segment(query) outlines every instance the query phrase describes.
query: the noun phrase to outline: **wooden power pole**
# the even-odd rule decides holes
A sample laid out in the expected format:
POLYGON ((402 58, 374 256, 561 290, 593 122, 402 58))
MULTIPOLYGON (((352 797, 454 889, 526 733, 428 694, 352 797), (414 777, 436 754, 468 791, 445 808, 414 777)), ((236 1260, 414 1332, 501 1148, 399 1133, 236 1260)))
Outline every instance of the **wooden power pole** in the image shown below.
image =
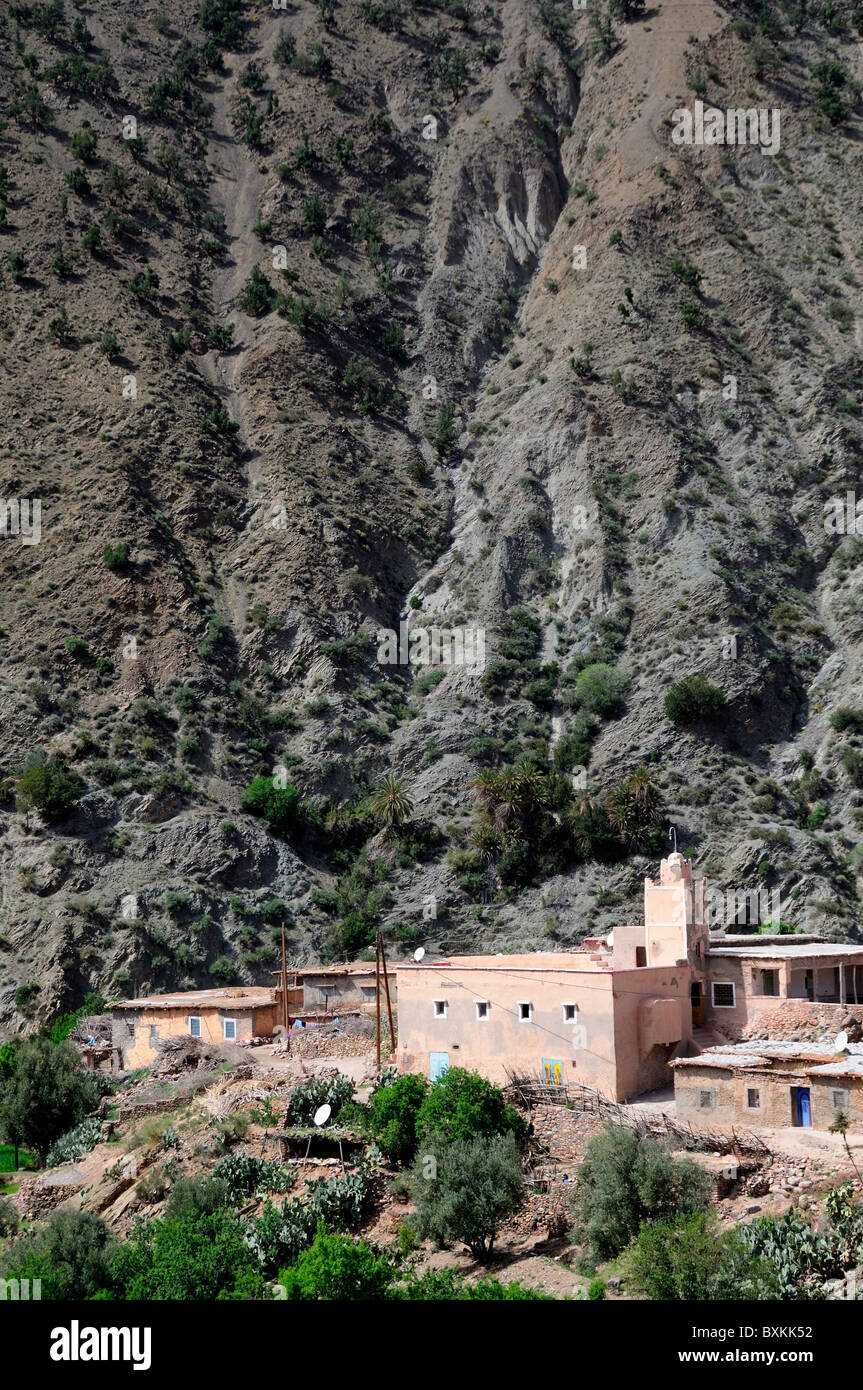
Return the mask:
POLYGON ((384 944, 382 933, 378 931, 376 935, 376 1003, 377 1027, 377 1064, 380 1069, 381 1062, 381 1009, 380 991, 381 972, 383 976, 388 1015, 391 1051, 391 1058, 395 1053, 395 1037, 393 1016, 384 944))

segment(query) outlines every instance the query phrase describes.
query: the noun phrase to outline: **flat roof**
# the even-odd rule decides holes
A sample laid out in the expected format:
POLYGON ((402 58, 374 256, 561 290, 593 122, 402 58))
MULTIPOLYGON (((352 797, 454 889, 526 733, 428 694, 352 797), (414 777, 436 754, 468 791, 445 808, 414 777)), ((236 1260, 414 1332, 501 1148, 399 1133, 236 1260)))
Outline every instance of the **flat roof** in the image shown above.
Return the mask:
POLYGON ((783 1061, 800 1064, 800 1069, 818 1075, 863 1075, 863 1044, 851 1044, 840 1054, 832 1043, 805 1043, 781 1040, 763 1042, 727 1044, 708 1049, 694 1057, 673 1059, 671 1067, 706 1066, 724 1069, 745 1068, 769 1068, 772 1062, 783 1061))
POLYGON ((774 942, 759 949, 746 946, 715 946, 711 941, 708 957, 718 956, 737 958, 753 957, 766 958, 808 958, 830 956, 858 956, 863 964, 863 945, 855 945, 839 943, 790 943, 784 946, 774 942))
POLYGON ((234 1010, 244 1010, 275 1003, 275 991, 268 987, 250 987, 246 988, 201 990, 153 995, 115 1002, 109 1005, 109 1009, 167 1009, 185 1007, 204 1008, 229 1007, 234 1010))

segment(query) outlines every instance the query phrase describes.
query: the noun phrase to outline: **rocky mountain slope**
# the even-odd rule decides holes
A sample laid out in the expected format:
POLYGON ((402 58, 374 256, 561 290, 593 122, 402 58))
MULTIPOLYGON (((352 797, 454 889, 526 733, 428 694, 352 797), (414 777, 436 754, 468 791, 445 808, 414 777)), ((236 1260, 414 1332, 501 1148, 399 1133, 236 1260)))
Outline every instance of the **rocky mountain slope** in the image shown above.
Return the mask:
POLYGON ((20 1030, 85 996, 268 978, 283 918, 296 961, 362 952, 380 924, 392 951, 552 947, 640 913, 639 889, 671 826, 717 890, 778 893, 782 920, 826 935, 858 938, 863 710, 857 538, 844 504, 860 485, 861 10, 829 4, 698 4, 541 0, 327 0, 256 9, 237 0, 168 0, 139 7, 54 0, 5 7, 1 67, 2 493, 10 520, 2 544, 0 1019, 20 1030), (780 144, 676 144, 676 111, 696 105, 781 113, 780 144), (486 661, 428 668, 398 658, 399 623, 418 629, 482 634, 486 661), (726 697, 700 696, 670 719, 665 697, 693 675, 726 697))

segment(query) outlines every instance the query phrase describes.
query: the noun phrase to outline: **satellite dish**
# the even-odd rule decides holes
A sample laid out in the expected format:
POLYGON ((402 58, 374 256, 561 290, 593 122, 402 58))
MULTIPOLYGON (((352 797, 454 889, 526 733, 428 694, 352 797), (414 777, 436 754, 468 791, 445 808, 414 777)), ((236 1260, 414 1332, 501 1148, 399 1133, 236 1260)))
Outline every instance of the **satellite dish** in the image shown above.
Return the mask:
POLYGON ((613 928, 607 935, 606 939, 608 947, 613 948, 614 937, 614 933, 613 928))
POLYGON ((322 1126, 329 1120, 331 1113, 331 1105, 325 1104, 318 1108, 313 1118, 315 1126, 322 1126))
POLYGON ((848 1035, 846 1031, 842 1031, 835 1037, 835 1048, 837 1052, 843 1052, 847 1049, 848 1043, 848 1035))
POLYGON ((418 963, 422 961, 425 955, 425 949, 422 947, 418 947, 415 951, 413 955, 414 961, 418 963))

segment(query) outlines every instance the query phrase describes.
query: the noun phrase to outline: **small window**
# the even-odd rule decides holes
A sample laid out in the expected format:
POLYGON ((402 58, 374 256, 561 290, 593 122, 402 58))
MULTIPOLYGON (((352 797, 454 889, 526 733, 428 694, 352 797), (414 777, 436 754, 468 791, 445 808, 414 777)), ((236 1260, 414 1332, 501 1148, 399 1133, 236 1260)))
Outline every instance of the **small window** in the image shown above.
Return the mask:
POLYGON ((712 1090, 699 1090, 698 1094, 697 1109, 702 1110, 713 1109, 715 1102, 715 1092, 712 1090))
POLYGON ((477 1020, 487 1020, 489 1016, 489 1003, 486 1001, 476 1001, 476 1016, 477 1020))
POLYGON ((778 997, 778 971, 774 970, 761 970, 762 990, 763 996, 778 997))
POLYGON ((564 1022, 578 1022, 578 1006, 575 1004, 563 1004, 563 1016, 564 1022))
POLYGON ((734 1008, 736 1000, 735 985, 731 982, 712 982, 712 1000, 714 1008, 734 1008))
POLYGON ((201 1037, 201 1020, 200 1016, 194 1017, 189 1017, 188 1023, 190 1035, 193 1037, 201 1037))
POLYGON ((133 1042, 135 1039, 135 1022, 128 1022, 128 1030, 130 1038, 133 1042))
POLYGON ((328 986, 322 986, 320 989, 320 994, 324 1002, 328 1003, 334 992, 334 987, 328 986))
POLYGON ((848 1092, 845 1090, 837 1090, 833 1089, 831 1093, 832 1104, 834 1109, 841 1110, 847 1109, 848 1101, 848 1092))
POLYGON ((225 1040, 236 1040, 236 1020, 230 1019, 223 1019, 223 1035, 225 1040))
POLYGON ((747 1088, 746 1097, 747 1095, 747 1108, 752 1109, 756 1109, 760 1108, 760 1090, 757 1088, 747 1088))
POLYGON ((365 986, 361 988, 362 1003, 371 1003, 376 1001, 376 991, 374 986, 365 986))
POLYGON ((529 1002, 519 1002, 517 1006, 518 1008, 518 1016, 520 1021, 531 1021, 532 1017, 532 1004, 529 1002))
POLYGON ((158 1040, 158 1026, 153 1024, 149 1026, 149 1040, 151 1045, 155 1045, 158 1040))
POLYGON ((647 963, 646 947, 642 946, 636 946, 636 968, 646 967, 647 963))
POLYGON ((446 1000, 433 1000, 434 1017, 438 1018, 446 1018, 448 1006, 446 1000))

